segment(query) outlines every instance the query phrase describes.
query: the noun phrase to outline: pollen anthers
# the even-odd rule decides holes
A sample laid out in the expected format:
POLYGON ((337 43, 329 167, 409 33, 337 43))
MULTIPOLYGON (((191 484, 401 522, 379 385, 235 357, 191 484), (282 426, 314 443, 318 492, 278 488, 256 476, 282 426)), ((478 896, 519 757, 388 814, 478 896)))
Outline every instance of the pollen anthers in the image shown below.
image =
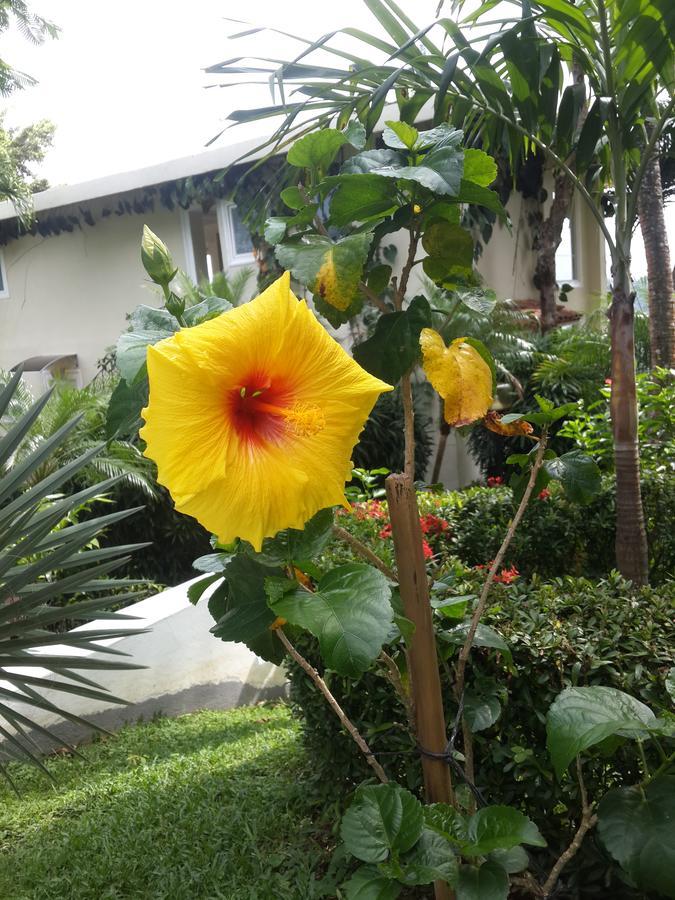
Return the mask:
POLYGON ((325 416, 322 410, 317 406, 313 404, 303 403, 297 403, 285 412, 285 417, 287 425, 292 432, 300 436, 310 436, 315 434, 322 430, 325 426, 325 416))
POLYGON ((288 431, 299 436, 306 437, 316 434, 325 427, 325 416, 323 411, 315 404, 304 402, 293 402, 288 405, 277 402, 268 402, 269 391, 266 387, 255 389, 243 385, 238 392, 247 413, 259 420, 260 416, 269 416, 278 421, 282 420, 288 431))

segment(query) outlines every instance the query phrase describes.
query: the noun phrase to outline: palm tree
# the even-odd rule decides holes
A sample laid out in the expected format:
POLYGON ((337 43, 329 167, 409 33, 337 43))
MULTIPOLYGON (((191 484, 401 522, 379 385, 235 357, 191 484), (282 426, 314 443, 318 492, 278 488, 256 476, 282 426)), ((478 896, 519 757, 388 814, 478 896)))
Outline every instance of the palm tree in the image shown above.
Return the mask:
POLYGON ((638 194, 638 210, 640 226, 645 249, 648 271, 648 301, 652 367, 675 367, 675 298, 673 276, 664 212, 664 202, 658 153, 655 153, 645 168, 644 178, 638 194))

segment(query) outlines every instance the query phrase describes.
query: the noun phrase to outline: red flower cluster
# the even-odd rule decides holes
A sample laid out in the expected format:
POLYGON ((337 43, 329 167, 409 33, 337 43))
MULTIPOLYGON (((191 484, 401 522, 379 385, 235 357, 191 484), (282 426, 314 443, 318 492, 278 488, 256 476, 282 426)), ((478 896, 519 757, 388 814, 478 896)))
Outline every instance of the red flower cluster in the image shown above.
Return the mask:
MULTIPOLYGON (((511 584, 520 574, 515 565, 513 565, 507 568, 504 568, 494 576, 494 582, 506 584, 511 584)), ((480 564, 473 567, 474 569, 481 570, 492 567, 493 561, 491 561, 486 565, 480 564)))
POLYGON ((420 523, 423 534, 439 535, 449 530, 449 523, 444 519, 430 513, 420 517, 420 523))
POLYGON ((500 476, 491 476, 487 478, 487 483, 488 487, 495 487, 504 484, 504 479, 500 476))
POLYGON ((511 584, 520 574, 514 564, 511 567, 502 569, 500 573, 495 576, 494 581, 505 584, 511 584))
POLYGON ((544 488, 539 492, 538 497, 539 500, 546 500, 550 498, 551 494, 550 490, 548 488, 544 488))
MULTIPOLYGON (((449 531, 449 523, 444 519, 431 514, 420 516, 420 525, 423 534, 432 537, 438 536, 449 531)), ((390 523, 386 523, 379 531, 379 538, 386 540, 392 537, 392 528, 390 523)), ((423 538, 422 545, 425 559, 431 559, 434 555, 434 551, 426 538, 423 538)))

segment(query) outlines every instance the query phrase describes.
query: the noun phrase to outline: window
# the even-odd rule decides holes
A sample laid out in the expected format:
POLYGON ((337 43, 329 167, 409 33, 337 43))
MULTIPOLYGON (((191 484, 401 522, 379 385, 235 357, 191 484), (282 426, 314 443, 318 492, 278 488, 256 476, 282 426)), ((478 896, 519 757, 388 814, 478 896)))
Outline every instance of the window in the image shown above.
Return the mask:
POLYGON ((10 298, 4 257, 4 253, 0 250, 0 298, 10 298))
POLYGON ((193 209, 183 213, 183 234, 188 274, 197 282, 205 278, 210 281, 216 273, 241 265, 247 265, 253 262, 253 246, 250 234, 241 219, 234 204, 220 201, 208 213, 198 209, 193 209))
POLYGON ((556 252, 555 263, 556 261, 556 279, 559 284, 568 283, 572 283, 578 280, 576 242, 574 231, 574 224, 570 218, 566 218, 563 225, 561 237, 561 241, 556 252))
POLYGON ((237 208, 234 204, 221 201, 218 205, 218 221, 223 240, 221 241, 227 260, 227 266, 247 265, 253 262, 253 245, 250 233, 242 221, 237 208))

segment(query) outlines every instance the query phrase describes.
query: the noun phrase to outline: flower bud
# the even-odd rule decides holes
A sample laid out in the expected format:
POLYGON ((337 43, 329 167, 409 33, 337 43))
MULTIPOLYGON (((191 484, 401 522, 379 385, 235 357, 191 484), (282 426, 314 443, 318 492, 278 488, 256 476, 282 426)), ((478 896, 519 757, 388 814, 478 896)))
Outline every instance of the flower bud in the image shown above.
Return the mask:
POLYGON ((164 287, 170 283, 178 270, 174 265, 167 246, 144 224, 141 248, 141 259, 146 272, 154 282, 164 287))

